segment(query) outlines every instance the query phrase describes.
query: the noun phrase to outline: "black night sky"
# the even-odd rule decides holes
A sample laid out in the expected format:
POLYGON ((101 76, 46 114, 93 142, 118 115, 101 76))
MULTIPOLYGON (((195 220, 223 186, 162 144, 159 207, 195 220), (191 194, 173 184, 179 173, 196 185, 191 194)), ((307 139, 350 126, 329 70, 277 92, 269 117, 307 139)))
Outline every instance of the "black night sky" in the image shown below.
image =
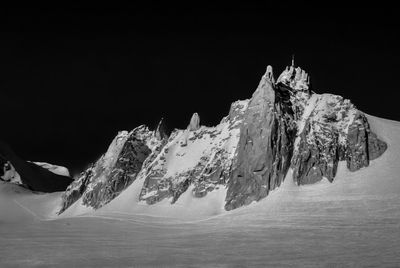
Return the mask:
POLYGON ((24 159, 64 165, 77 172, 104 153, 118 130, 130 130, 143 123, 153 128, 163 116, 169 128, 185 128, 193 112, 198 112, 203 125, 215 125, 228 113, 231 101, 250 98, 268 64, 272 64, 276 76, 290 63, 292 52, 296 55, 296 63, 310 74, 313 87, 319 93, 334 93, 350 99, 361 110, 369 114, 400 121, 400 114, 398 94, 400 69, 399 43, 399 22, 395 13, 389 9, 369 8, 347 8, 331 7, 324 9, 287 6, 273 7, 266 4, 262 6, 204 6, 172 8, 160 6, 119 9, 61 9, 3 10, 1 15, 0 60, 0 111, 2 116, 0 139, 6 142, 24 159))

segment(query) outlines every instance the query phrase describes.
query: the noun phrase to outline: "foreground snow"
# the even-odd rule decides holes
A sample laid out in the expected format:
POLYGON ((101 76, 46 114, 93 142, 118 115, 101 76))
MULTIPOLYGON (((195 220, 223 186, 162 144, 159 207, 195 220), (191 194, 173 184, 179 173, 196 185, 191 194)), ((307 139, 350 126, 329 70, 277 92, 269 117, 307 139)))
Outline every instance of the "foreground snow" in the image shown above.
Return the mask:
POLYGON ((378 136, 388 143, 388 150, 368 167, 352 173, 341 163, 337 177, 332 184, 324 180, 314 185, 295 186, 289 173, 282 187, 275 190, 261 202, 229 212, 223 212, 224 188, 220 189, 200 199, 193 199, 191 195, 183 196, 174 207, 167 202, 152 205, 138 204, 135 200, 140 192, 141 184, 124 192, 113 202, 95 212, 82 207, 72 208, 70 214, 54 220, 61 193, 47 194, 33 194, 14 185, 0 183, 0 242, 2 253, 0 257, 1 266, 90 266, 102 267, 111 266, 150 266, 215 267, 217 263, 222 266, 345 266, 396 266, 400 261, 400 194, 400 168, 398 164, 400 160, 400 123, 369 116, 368 120, 378 136), (80 217, 71 217, 74 210, 79 210, 80 217))

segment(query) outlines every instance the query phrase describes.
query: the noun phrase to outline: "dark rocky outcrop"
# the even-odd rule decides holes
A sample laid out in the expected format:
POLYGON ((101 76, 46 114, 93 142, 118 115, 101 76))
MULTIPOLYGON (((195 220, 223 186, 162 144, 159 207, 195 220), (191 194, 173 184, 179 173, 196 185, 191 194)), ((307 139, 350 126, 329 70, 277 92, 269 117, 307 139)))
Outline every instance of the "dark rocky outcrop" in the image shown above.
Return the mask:
POLYGON ((64 193, 62 197, 62 201, 61 208, 59 212, 60 215, 63 212, 79 199, 80 199, 86 190, 91 178, 92 178, 94 174, 93 175, 95 165, 91 165, 88 169, 81 173, 78 179, 72 182, 68 187, 64 193))
POLYGON ((311 142, 308 138, 311 134, 311 121, 307 120, 304 131, 300 134, 298 152, 294 157, 292 161, 293 174, 293 178, 298 185, 315 183, 321 180, 324 176, 330 181, 332 181, 336 174, 339 158, 343 149, 338 142, 338 133, 330 129, 325 129, 325 138, 317 137, 311 142))
POLYGON ((113 199, 117 196, 133 182, 141 169, 143 163, 149 155, 151 151, 142 139, 138 139, 135 135, 131 135, 126 141, 110 174, 105 178, 94 184, 90 190, 83 196, 83 204, 92 207, 96 209, 99 208, 113 199))
POLYGON ((293 149, 293 145, 295 130, 293 123, 293 115, 291 110, 287 91, 283 87, 282 90, 275 88, 272 78, 272 68, 268 67, 267 72, 262 79, 249 104, 244 116, 240 132, 240 141, 239 139, 237 162, 232 171, 228 184, 225 209, 231 210, 236 208, 264 198, 273 189, 279 186, 285 177, 289 167, 293 149))
POLYGON ((31 162, 25 161, 18 156, 8 145, 0 141, 0 161, 2 164, 0 169, 3 170, 3 166, 8 163, 8 165, 12 166, 18 174, 20 178, 22 184, 20 185, 34 191, 44 192, 48 193, 60 191, 64 191, 72 181, 72 178, 56 174, 46 169, 31 162))
POLYGON ((369 160, 373 160, 379 157, 387 150, 388 146, 385 142, 379 139, 376 134, 371 131, 369 131, 368 134, 368 152, 369 160))
POLYGON ((387 148, 387 144, 377 138, 376 134, 371 131, 367 120, 364 114, 358 112, 355 117, 353 122, 350 126, 348 132, 347 139, 346 158, 347 166, 350 171, 355 171, 363 167, 367 167, 369 165, 369 161, 375 159, 381 155, 387 148))

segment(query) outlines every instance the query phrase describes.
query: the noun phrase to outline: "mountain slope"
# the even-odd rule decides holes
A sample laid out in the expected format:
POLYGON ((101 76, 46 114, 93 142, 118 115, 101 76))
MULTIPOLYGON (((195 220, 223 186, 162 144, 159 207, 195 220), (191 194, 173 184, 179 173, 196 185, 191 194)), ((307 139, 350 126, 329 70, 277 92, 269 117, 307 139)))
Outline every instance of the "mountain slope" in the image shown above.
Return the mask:
POLYGON ((80 176, 64 193, 60 213, 66 211, 70 207, 87 207, 77 211, 84 211, 101 208, 132 187, 136 199, 129 202, 150 205, 161 203, 178 204, 180 200, 208 198, 209 194, 225 199, 224 210, 231 210, 265 198, 270 191, 280 186, 287 174, 290 166, 293 170, 292 176, 297 185, 315 183, 325 178, 332 182, 336 175, 339 161, 346 161, 348 170, 355 171, 368 166, 370 161, 381 156, 387 148, 387 144, 371 131, 367 118, 350 101, 331 94, 317 94, 310 87, 308 74, 299 67, 290 66, 275 80, 271 65, 267 70, 251 99, 233 103, 228 116, 223 119, 220 124, 214 127, 201 126, 198 114, 193 115, 186 130, 174 130, 169 137, 164 133, 160 135, 160 127, 151 132, 146 126, 141 126, 129 133, 123 132, 116 137, 106 154, 80 176))
POLYGON ((163 131, 162 122, 154 132, 143 126, 129 132, 120 132, 104 155, 78 178, 66 192, 38 193, 0 180, 0 242, 3 251, 0 263, 4 266, 54 265, 71 266, 110 266, 114 265, 165 266, 221 265, 230 266, 286 266, 290 267, 359 266, 395 267, 399 263, 400 181, 400 122, 377 118, 360 112, 350 102, 332 94, 317 94, 307 87, 307 76, 300 70, 298 77, 306 80, 286 83, 267 75, 254 95, 268 100, 272 104, 252 99, 233 103, 229 115, 216 127, 201 126, 199 116, 193 115, 187 129, 173 131, 169 136, 163 131), (290 147, 292 156, 286 175, 282 178, 287 162, 285 155, 289 156, 290 147), (227 212, 229 196, 235 199, 230 204, 241 206, 227 212), (283 132, 289 130, 288 124, 293 124, 294 137, 283 132), (252 144, 270 146, 268 150, 253 148, 252 144), (258 130, 268 122, 276 128, 258 130), (270 167, 279 172, 267 176, 270 167), (238 176, 241 172, 250 174, 245 178, 238 176), (248 162, 247 153, 254 154, 248 162))
MULTIPOLYGON (((240 221, 242 217, 251 219, 262 212, 268 218, 296 217, 302 213, 306 216, 326 211, 331 211, 333 204, 337 209, 337 213, 342 211, 348 215, 350 208, 349 203, 373 217, 374 209, 380 207, 379 213, 389 213, 393 217, 400 219, 400 199, 398 193, 400 189, 400 182, 399 178, 400 168, 397 164, 400 160, 400 143, 398 139, 400 135, 400 122, 383 119, 367 115, 372 131, 388 144, 388 150, 380 157, 371 161, 369 167, 353 172, 347 169, 345 161, 340 161, 335 179, 331 182, 325 180, 309 185, 296 185, 292 178, 293 171, 290 169, 281 187, 277 188, 261 201, 243 209, 237 209, 227 213, 224 208, 225 204, 226 188, 222 187, 207 194, 206 198, 198 198, 191 194, 191 191, 186 191, 172 206, 167 199, 151 205, 138 202, 144 180, 135 180, 126 190, 122 192, 111 202, 96 210, 86 206, 80 202, 76 202, 62 214, 57 216, 61 206, 61 192, 50 194, 34 194, 26 190, 12 186, 4 182, 0 182, 0 211, 2 215, 2 221, 26 221, 33 217, 42 219, 55 218, 65 218, 81 215, 121 219, 137 219, 143 217, 151 217, 151 221, 166 220, 186 221, 203 219, 218 215, 227 215, 224 217, 235 217, 235 221, 240 221)), ((325 215, 320 214, 321 219, 325 215)))

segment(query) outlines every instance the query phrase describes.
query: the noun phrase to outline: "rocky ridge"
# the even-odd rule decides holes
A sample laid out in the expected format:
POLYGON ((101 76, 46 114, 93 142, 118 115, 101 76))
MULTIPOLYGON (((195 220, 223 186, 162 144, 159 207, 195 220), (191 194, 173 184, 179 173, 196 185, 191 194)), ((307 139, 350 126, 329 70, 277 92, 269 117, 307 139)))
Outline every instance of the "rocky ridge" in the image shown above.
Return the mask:
POLYGON ((133 182, 140 171, 144 162, 151 159, 151 152, 156 152, 164 141, 165 134, 161 130, 161 121, 156 131, 151 131, 145 126, 139 126, 130 132, 124 131, 119 132, 110 145, 106 153, 100 159, 81 174, 66 190, 62 197, 62 204, 61 213, 78 200, 81 199, 82 204, 96 209, 101 207, 109 202, 117 196, 133 182))
POLYGON ((336 95, 315 93, 310 86, 310 77, 303 69, 292 66, 286 68, 276 81, 271 66, 268 67, 251 99, 233 103, 228 115, 215 127, 200 126, 200 116, 194 113, 186 130, 175 129, 169 136, 162 129, 162 122, 153 132, 143 125, 130 132, 120 132, 111 144, 106 154, 84 172, 68 188, 63 196, 61 213, 78 200, 84 205, 97 209, 108 203, 136 180, 140 180, 142 184, 138 201, 151 205, 165 200, 173 205, 182 194, 188 191, 196 198, 203 198, 209 193, 222 187, 227 190, 224 209, 231 210, 258 201, 267 196, 270 191, 280 186, 285 178, 289 168, 293 168, 293 179, 298 185, 314 183, 325 178, 332 182, 336 174, 339 161, 346 161, 349 170, 354 171, 369 165, 369 161, 379 157, 387 148, 386 142, 382 141, 371 131, 365 115, 348 100, 336 95))

